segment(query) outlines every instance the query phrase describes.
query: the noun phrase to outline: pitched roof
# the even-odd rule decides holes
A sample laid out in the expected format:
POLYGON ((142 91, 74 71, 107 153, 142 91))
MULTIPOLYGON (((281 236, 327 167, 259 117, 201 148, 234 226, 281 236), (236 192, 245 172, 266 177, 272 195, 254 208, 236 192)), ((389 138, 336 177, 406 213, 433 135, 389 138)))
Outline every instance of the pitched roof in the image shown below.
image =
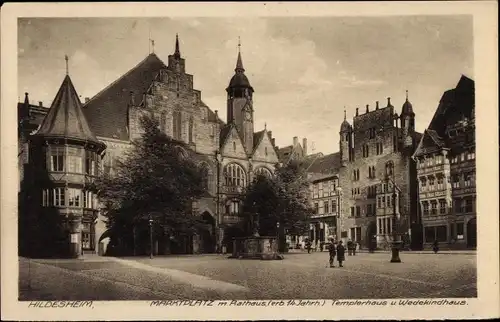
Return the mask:
POLYGON ((425 154, 441 150, 442 148, 446 146, 445 141, 439 135, 436 131, 429 129, 424 131, 423 135, 417 136, 416 135, 416 139, 420 137, 419 142, 415 151, 413 155, 414 158, 425 154))
MULTIPOLYGON (((269 131, 266 130, 268 129, 265 129, 254 133, 253 136, 253 146, 252 155, 254 154, 256 149, 257 149, 264 137, 265 133, 267 133, 267 134, 272 146, 272 137, 269 131)), ((276 150, 275 146, 272 147, 276 150)))
POLYGON ((70 77, 66 75, 52 103, 48 113, 44 119, 36 135, 54 137, 69 138, 100 143, 91 130, 82 109, 81 103, 75 89, 70 77))
POLYGON ((308 168, 308 173, 320 173, 324 174, 331 173, 337 173, 341 165, 340 152, 337 152, 323 156, 311 158, 311 157, 307 159, 312 161, 308 168))
POLYGON ((130 101, 130 92, 133 91, 134 98, 135 102, 141 102, 143 98, 143 94, 149 87, 160 70, 167 67, 154 53, 149 55, 141 62, 89 100, 84 106, 84 111, 90 126, 96 135, 98 136, 128 140, 127 128, 128 124, 127 118, 128 104, 130 101))

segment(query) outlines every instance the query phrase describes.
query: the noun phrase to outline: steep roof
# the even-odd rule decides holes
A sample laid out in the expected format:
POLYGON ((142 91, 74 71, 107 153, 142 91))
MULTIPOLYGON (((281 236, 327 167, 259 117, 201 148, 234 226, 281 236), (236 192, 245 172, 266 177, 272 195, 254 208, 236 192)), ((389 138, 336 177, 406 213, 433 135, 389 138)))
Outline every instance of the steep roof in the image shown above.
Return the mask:
MULTIPOLYGON (((420 139, 416 149, 413 155, 414 158, 419 156, 438 151, 445 147, 446 145, 445 141, 439 135, 435 130, 428 129, 424 131, 423 135, 420 135, 420 139)), ((415 137, 418 138, 418 136, 415 137)))
POLYGON ((475 85, 473 80, 463 75, 462 75, 456 87, 453 89, 448 90, 444 92, 441 98, 437 109, 428 127, 428 128, 436 131, 440 136, 444 136, 447 124, 455 123, 457 118, 465 116, 473 118, 473 113, 475 102, 475 85))
POLYGON ((149 55, 137 65, 97 94, 84 105, 84 112, 93 131, 98 136, 128 140, 127 126, 128 126, 127 118, 128 104, 130 101, 130 92, 133 91, 134 98, 135 102, 141 102, 143 98, 143 94, 149 87, 160 70, 167 67, 154 53, 149 55))
POLYGON ((81 103, 75 89, 70 77, 66 75, 52 103, 50 108, 39 129, 35 135, 42 136, 68 138, 76 139, 86 141, 99 142, 91 130, 82 109, 81 103))
POLYGON ((253 147, 252 154, 254 153, 257 148, 264 137, 265 133, 267 133, 270 141, 272 142, 272 138, 268 131, 265 129, 254 133, 253 136, 253 147))
POLYGON ((311 157, 307 159, 312 160, 312 164, 309 165, 308 173, 320 173, 324 174, 329 173, 337 173, 341 165, 340 152, 337 152, 320 157, 311 157))

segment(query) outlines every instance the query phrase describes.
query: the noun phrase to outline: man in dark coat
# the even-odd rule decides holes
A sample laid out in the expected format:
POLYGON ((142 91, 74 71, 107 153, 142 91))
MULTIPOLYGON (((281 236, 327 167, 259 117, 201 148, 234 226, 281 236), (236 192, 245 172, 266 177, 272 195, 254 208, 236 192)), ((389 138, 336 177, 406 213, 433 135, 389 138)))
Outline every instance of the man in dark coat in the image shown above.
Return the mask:
POLYGON ((343 267, 342 262, 345 261, 345 248, 342 241, 339 241, 338 245, 337 246, 337 259, 339 263, 339 267, 343 267))
POLYGON ((328 244, 329 256, 329 261, 330 267, 335 267, 334 265, 334 261, 336 254, 336 248, 335 243, 333 239, 331 239, 329 245, 328 244))
POLYGON ((312 252, 311 251, 311 243, 308 238, 307 240, 306 238, 305 245, 308 253, 312 252))

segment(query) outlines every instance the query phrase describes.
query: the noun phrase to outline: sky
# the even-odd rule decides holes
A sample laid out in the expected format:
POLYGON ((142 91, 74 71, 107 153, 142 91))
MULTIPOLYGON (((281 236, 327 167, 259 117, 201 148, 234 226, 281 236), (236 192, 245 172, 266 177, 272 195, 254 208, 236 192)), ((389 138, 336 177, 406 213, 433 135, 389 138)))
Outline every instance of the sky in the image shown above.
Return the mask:
POLYGON ((309 152, 332 153, 338 151, 339 131, 345 107, 348 121, 352 121, 357 106, 363 114, 368 103, 373 110, 376 100, 384 107, 388 96, 399 114, 407 90, 416 115, 416 129, 421 132, 427 127, 444 91, 455 87, 462 74, 474 79, 472 16, 433 16, 337 17, 211 18, 32 18, 18 19, 18 97, 23 100, 24 92, 28 92, 32 105, 42 101, 45 107, 50 105, 65 75, 65 55, 69 56, 69 73, 82 100, 93 96, 145 58, 151 50, 149 36, 155 41, 154 51, 165 63, 174 50, 175 34, 179 34, 181 55, 186 59, 186 71, 194 76, 194 87, 202 92, 202 100, 213 110, 218 110, 220 117, 226 122, 226 88, 234 71, 238 49, 238 36, 241 40, 241 52, 246 73, 254 90, 255 132, 266 127, 273 132, 277 146, 291 145, 294 136, 308 139, 309 152))

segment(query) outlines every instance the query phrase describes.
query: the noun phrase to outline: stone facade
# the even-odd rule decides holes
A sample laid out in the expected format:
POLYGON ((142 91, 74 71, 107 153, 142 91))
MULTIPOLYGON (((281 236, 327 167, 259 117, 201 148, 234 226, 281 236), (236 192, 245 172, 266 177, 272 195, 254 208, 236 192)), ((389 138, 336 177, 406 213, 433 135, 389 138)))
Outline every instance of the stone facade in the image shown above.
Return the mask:
POLYGON ((425 132, 414 155, 417 165, 417 173, 419 184, 419 193, 418 197, 423 228, 423 238, 424 246, 430 248, 435 240, 439 242, 442 248, 476 248, 477 231, 476 220, 475 148, 474 81, 463 76, 455 88, 444 93, 437 110, 428 128, 425 132))
MULTIPOLYGON (((380 108, 378 102, 372 111, 367 104, 365 114, 360 114, 357 107, 352 126, 344 119, 340 129, 339 153, 325 156, 317 161, 320 166, 312 166, 309 173, 330 173, 337 180, 340 191, 335 193, 340 196, 340 216, 332 212, 336 219, 337 237, 345 242, 349 239, 359 242, 362 247, 368 247, 375 237, 378 248, 389 247, 396 221, 400 226, 399 231, 403 234, 410 232, 411 224, 417 223, 416 187, 416 172, 414 163, 411 157, 420 136, 414 129, 414 115, 407 100, 403 106, 401 115, 397 115, 388 98, 387 106, 380 108), (394 213, 393 200, 395 196, 396 217, 394 213)), ((313 183, 313 189, 324 180, 316 175, 313 183)))

